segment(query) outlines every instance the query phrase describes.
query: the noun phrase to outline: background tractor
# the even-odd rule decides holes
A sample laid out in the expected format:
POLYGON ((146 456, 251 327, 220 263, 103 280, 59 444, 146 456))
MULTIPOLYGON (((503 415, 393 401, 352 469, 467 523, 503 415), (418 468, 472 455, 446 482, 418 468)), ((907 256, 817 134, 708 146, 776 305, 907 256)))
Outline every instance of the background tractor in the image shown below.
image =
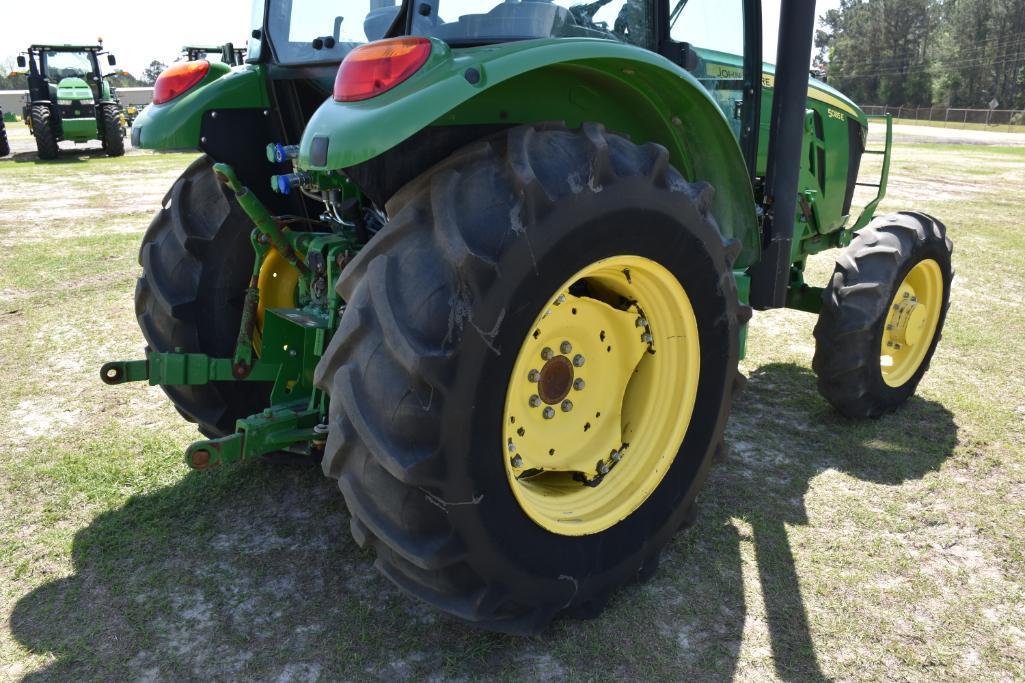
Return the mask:
POLYGON ((237 48, 229 42, 219 46, 184 46, 181 51, 185 61, 196 61, 200 60, 219 61, 232 67, 241 65, 245 62, 246 52, 245 48, 237 48))
POLYGON ((111 156, 124 155, 125 121, 114 89, 107 80, 100 67, 100 57, 105 55, 108 66, 116 65, 115 55, 104 52, 102 45, 31 45, 26 53, 16 57, 19 68, 28 68, 28 82, 29 90, 23 112, 24 118, 36 141, 39 157, 43 159, 55 159, 59 152, 58 143, 64 139, 80 143, 98 139, 102 142, 104 151, 111 156))
POLYGON ((844 415, 867 418, 895 409, 914 392, 938 343, 949 299, 951 246, 942 223, 917 212, 872 218, 885 190, 890 158, 891 120, 868 117, 844 95, 807 77, 815 13, 813 0, 782 0, 777 66, 763 66, 761 7, 755 0, 601 0, 591 3, 481 0, 450 7, 444 1, 305 4, 271 0, 258 8, 246 66, 231 69, 201 61, 170 68, 157 82, 155 100, 132 129, 138 147, 198 147, 205 152, 174 185, 144 237, 135 309, 149 349, 145 360, 107 363, 100 372, 107 384, 142 380, 163 387, 179 411, 210 438, 188 447, 185 460, 197 470, 278 453, 314 455, 345 496, 354 540, 376 552, 378 569, 397 585, 458 619, 502 632, 534 633, 558 615, 592 616, 625 584, 652 575, 665 543, 694 520, 696 498, 712 466, 726 456, 725 431, 752 309, 791 307, 818 314, 814 366, 823 396, 844 415), (883 156, 875 196, 858 215, 851 210, 863 155, 883 156), (840 246, 835 272, 823 288, 803 282, 807 256, 840 246), (870 119, 886 132, 882 149, 865 149, 870 119))

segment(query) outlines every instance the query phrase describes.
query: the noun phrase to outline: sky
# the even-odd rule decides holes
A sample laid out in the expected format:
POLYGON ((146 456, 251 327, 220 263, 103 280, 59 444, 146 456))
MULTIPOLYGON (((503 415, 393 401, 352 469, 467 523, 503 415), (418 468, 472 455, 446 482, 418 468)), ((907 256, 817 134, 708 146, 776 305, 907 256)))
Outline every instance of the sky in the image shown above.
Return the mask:
MULTIPOLYGON (((250 29, 251 0, 175 0, 171 2, 148 0, 103 5, 79 0, 45 0, 46 12, 40 12, 37 3, 5 0, 0 29, 0 63, 11 59, 31 43, 93 43, 101 37, 106 47, 117 56, 119 67, 138 75, 154 59, 168 64, 176 58, 184 44, 220 44, 230 41, 239 46, 243 45, 250 29)), ((775 53, 775 28, 778 23, 779 0, 766 0, 763 6, 766 55, 775 53)), ((817 14, 839 5, 839 0, 817 0, 817 14)), ((699 0, 711 4, 725 0, 699 0)))

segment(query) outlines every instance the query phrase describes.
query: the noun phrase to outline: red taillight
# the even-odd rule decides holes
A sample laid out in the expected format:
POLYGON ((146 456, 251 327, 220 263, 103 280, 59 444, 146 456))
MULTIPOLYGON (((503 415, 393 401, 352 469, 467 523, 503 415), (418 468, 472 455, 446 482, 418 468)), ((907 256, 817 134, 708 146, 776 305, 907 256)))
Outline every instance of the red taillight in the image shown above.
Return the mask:
POLYGON ((154 89, 153 104, 161 104, 167 102, 179 96, 200 82, 208 74, 211 64, 205 60, 198 60, 174 65, 162 72, 155 82, 154 89))
POLYGON ((334 100, 341 102, 348 102, 369 99, 393 88, 408 78, 424 65, 431 53, 431 44, 429 40, 419 37, 404 37, 378 41, 357 47, 347 54, 338 70, 334 87, 334 100))

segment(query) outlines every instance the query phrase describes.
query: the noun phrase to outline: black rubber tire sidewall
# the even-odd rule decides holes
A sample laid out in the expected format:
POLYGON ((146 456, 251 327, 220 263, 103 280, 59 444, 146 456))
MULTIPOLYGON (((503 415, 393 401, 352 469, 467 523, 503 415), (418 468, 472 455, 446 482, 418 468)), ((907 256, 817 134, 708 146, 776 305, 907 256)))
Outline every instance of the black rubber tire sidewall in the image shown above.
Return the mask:
MULTIPOLYGON (((217 357, 232 357, 237 339, 245 290, 252 272, 254 254, 249 237, 252 227, 233 198, 224 193, 215 194, 211 184, 221 187, 212 174, 212 160, 204 156, 196 160, 182 175, 168 193, 169 204, 158 211, 145 235, 140 252, 140 261, 143 271, 136 289, 136 314, 149 349, 168 353, 179 347, 190 353, 202 353, 217 357), (187 182, 202 183, 202 195, 229 203, 223 223, 214 226, 216 211, 198 204, 181 186, 187 182), (161 303, 161 299, 192 302, 177 315, 161 303), (190 206, 176 206, 173 199, 176 195, 190 206), (156 270, 147 272, 147 262, 156 270)), ((212 382, 205 385, 162 387, 182 415, 197 424, 205 435, 215 437, 232 433, 237 419, 259 412, 268 406, 270 384, 251 382, 212 382)))
POLYGON ((115 105, 102 105, 101 121, 103 140, 103 148, 109 156, 114 157, 122 156, 125 152, 124 141, 124 132, 120 124, 120 109, 115 105))
POLYGON ((32 105, 30 115, 32 119, 32 131, 35 138, 39 159, 50 160, 56 159, 59 153, 59 148, 49 107, 45 105, 32 105))

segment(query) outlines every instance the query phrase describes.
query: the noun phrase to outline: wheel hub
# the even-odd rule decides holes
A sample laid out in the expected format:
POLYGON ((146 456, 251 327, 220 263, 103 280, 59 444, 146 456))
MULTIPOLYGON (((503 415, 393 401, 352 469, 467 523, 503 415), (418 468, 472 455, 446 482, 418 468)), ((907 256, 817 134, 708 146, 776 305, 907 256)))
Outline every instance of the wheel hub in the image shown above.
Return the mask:
POLYGON ((560 404, 569 394, 572 388, 574 380, 574 368, 571 360, 565 356, 559 355, 549 359, 541 369, 537 383, 537 391, 540 398, 545 404, 552 405, 560 404))
POLYGON ((897 302, 892 309, 892 321, 888 325, 887 331, 891 332, 892 340, 896 343, 910 346, 915 344, 923 335, 928 316, 926 307, 920 305, 912 289, 905 285, 898 294, 897 302))

